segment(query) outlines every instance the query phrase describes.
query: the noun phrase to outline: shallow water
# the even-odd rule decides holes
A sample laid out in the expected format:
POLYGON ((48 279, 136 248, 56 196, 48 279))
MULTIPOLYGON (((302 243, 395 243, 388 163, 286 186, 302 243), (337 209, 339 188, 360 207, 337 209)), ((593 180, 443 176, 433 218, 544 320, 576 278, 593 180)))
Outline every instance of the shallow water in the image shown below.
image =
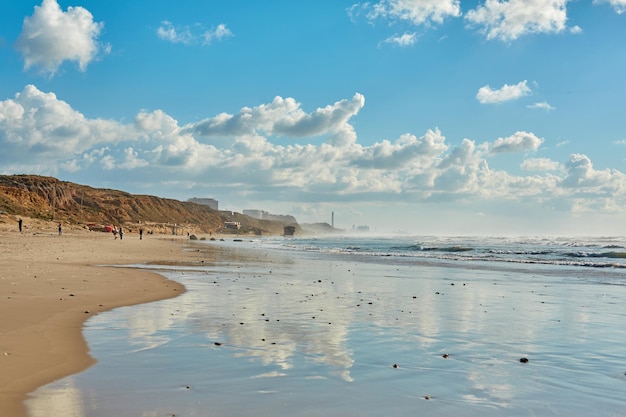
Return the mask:
POLYGON ((159 268, 162 274, 183 283, 189 291, 174 299, 119 309, 93 317, 86 324, 85 335, 98 363, 88 370, 37 390, 27 404, 32 417, 56 415, 83 417, 136 416, 416 416, 594 416, 626 415, 626 325, 626 287, 619 272, 606 279, 606 273, 593 268, 583 273, 559 266, 471 264, 426 265, 406 261, 264 249, 248 250, 253 243, 243 242, 239 248, 228 248, 218 256, 187 267, 159 268))

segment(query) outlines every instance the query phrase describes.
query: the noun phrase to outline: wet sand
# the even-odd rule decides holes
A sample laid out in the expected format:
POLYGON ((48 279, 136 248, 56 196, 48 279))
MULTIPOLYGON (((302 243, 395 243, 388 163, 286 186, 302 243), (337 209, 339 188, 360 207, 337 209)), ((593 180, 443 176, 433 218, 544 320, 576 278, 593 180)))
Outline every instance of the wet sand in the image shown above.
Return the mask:
POLYGON ((174 297, 184 291, 184 286, 149 271, 100 265, 119 265, 191 259, 195 256, 193 251, 185 251, 188 240, 183 236, 145 235, 141 241, 137 233, 126 233, 122 242, 110 234, 65 227, 59 237, 57 223, 41 222, 24 219, 22 234, 18 230, 17 221, 5 215, 0 223, 0 362, 0 408, 6 416, 27 417, 23 401, 38 387, 87 368, 94 363, 82 334, 83 323, 91 316, 121 306, 137 304, 174 297))
POLYGON ((623 348, 626 332, 624 327, 626 290, 622 273, 610 275, 595 269, 573 278, 571 268, 504 265, 458 263, 429 266, 409 260, 267 249, 267 244, 246 239, 238 243, 199 242, 192 249, 211 252, 194 262, 159 266, 159 273, 186 286, 186 292, 174 299, 116 309, 89 319, 82 331, 98 363, 89 369, 38 389, 27 403, 32 417, 67 416, 87 417, 134 416, 236 416, 255 415, 279 417, 311 416, 481 416, 622 415, 625 408, 623 348))

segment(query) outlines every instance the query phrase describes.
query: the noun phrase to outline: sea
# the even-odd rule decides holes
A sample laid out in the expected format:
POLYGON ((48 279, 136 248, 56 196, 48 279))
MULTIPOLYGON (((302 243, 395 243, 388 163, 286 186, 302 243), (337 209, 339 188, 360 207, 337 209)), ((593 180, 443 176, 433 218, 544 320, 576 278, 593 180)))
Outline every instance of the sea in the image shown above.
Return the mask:
POLYGON ((123 267, 148 268, 185 285, 188 291, 174 299, 116 309, 90 318, 83 330, 97 364, 87 370, 37 389, 27 402, 30 416, 108 417, 361 416, 626 416, 626 237, 375 236, 362 234, 353 236, 234 238, 190 242, 186 249, 198 255, 196 261, 163 265, 128 265, 123 267))

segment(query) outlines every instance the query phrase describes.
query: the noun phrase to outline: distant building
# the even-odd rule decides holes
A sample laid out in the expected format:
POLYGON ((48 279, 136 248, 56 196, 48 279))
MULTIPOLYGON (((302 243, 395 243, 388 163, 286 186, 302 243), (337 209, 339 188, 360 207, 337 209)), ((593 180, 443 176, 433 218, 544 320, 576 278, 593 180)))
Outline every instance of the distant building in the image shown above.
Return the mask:
POLYGON ((298 223, 294 216, 290 215, 281 215, 273 214, 263 210, 256 210, 246 209, 248 210, 243 210, 243 214, 256 219, 261 220, 265 220, 276 221, 286 223, 298 223))
POLYGON ((241 223, 239 222, 232 221, 228 221, 224 223, 224 227, 227 229, 230 229, 239 230, 241 226, 241 223))
POLYGON ((205 205, 209 206, 210 208, 217 211, 218 210, 218 205, 219 205, 218 201, 212 198, 198 198, 194 197, 187 200, 189 202, 191 202, 196 204, 205 205))

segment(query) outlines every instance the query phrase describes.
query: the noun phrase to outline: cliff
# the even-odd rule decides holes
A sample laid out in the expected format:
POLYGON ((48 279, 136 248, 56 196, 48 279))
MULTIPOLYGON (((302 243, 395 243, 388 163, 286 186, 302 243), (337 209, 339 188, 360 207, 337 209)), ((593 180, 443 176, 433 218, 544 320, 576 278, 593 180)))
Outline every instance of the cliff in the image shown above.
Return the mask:
POLYGON ((175 224, 182 233, 234 233, 264 235, 281 235, 286 222, 259 220, 237 213, 216 211, 205 205, 146 195, 134 195, 118 190, 93 188, 88 186, 62 181, 55 178, 31 175, 0 175, 0 210, 9 214, 50 221, 61 221, 68 224, 83 225, 115 225, 133 228, 143 227, 161 233, 171 233, 175 224), (225 222, 238 222, 242 225, 239 231, 225 228, 225 222))

